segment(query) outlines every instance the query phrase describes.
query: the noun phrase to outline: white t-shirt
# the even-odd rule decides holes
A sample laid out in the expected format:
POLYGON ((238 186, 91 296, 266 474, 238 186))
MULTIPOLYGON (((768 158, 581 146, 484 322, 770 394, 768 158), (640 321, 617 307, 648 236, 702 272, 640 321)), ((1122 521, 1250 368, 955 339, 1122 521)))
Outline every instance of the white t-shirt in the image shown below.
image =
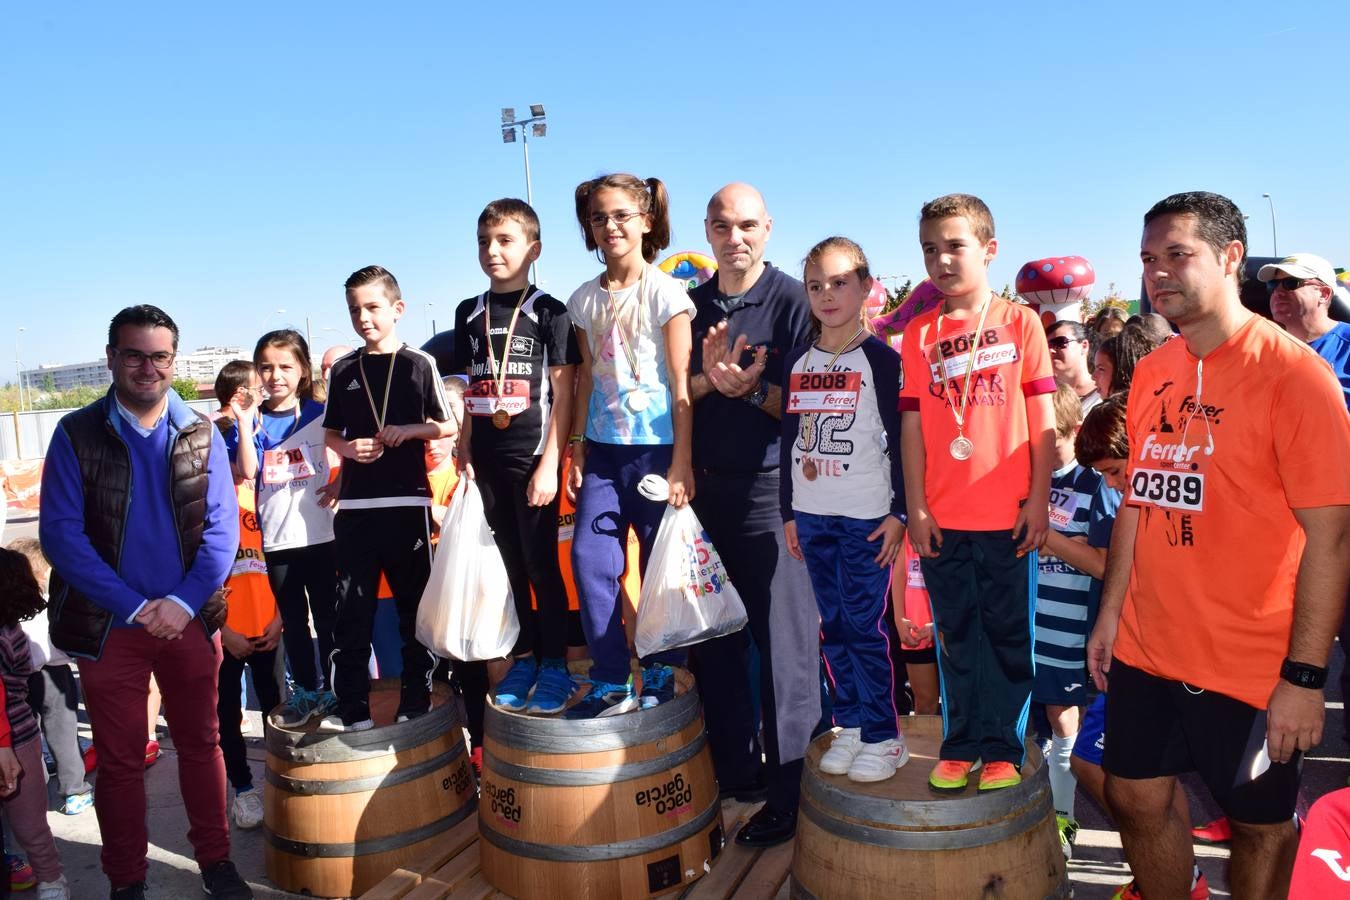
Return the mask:
POLYGON ((268 414, 258 440, 259 471, 256 484, 258 517, 265 551, 289 549, 322 544, 333 540, 334 510, 320 505, 316 489, 328 483, 330 474, 323 422, 323 405, 313 401, 307 401, 300 407, 302 414, 298 421, 289 416, 268 414))
POLYGON ((617 323, 612 311, 605 272, 578 288, 568 300, 568 311, 575 326, 584 331, 591 357, 592 391, 588 407, 586 438, 601 443, 628 445, 660 445, 674 442, 663 326, 678 314, 692 315, 695 308, 682 283, 648 263, 640 282, 612 294, 621 321, 617 323), (628 396, 636 391, 645 396, 645 406, 635 410, 628 396), (625 347, 636 357, 639 378, 635 378, 625 347), (635 344, 627 344, 636 335, 635 344))
MULTIPOLYGON (((844 388, 830 390, 834 402, 843 404, 834 412, 805 413, 800 416, 791 456, 792 510, 816 515, 871 519, 891 514, 892 500, 891 461, 887 452, 887 436, 877 403, 878 388, 869 359, 861 345, 839 356, 833 367, 829 366, 831 355, 815 347, 798 358, 791 367, 791 374, 809 372, 858 373, 844 388), (816 479, 807 479, 800 461, 803 455, 813 461, 816 479)), ((890 385, 890 394, 895 395, 895 385, 890 385)))

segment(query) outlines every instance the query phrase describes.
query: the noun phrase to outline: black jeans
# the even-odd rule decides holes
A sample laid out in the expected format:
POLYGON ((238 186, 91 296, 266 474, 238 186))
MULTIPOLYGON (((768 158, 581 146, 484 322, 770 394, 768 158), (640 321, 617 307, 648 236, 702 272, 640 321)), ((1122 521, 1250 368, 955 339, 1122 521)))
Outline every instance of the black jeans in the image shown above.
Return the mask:
POLYGON ((309 691, 318 690, 322 683, 331 683, 330 669, 334 644, 334 630, 337 602, 337 570, 336 541, 321 544, 281 550, 265 550, 269 581, 283 620, 283 642, 292 677, 297 685, 309 691), (310 635, 310 617, 311 613, 318 638, 319 666, 315 664, 314 643, 310 635))
POLYGON ((280 691, 276 679, 276 650, 257 651, 241 660, 222 648, 222 660, 219 671, 217 712, 219 721, 219 743, 224 759, 227 775, 236 792, 252 787, 252 776, 247 759, 244 739, 240 729, 242 715, 241 696, 241 677, 246 667, 251 670, 253 683, 264 718, 280 704, 280 691))

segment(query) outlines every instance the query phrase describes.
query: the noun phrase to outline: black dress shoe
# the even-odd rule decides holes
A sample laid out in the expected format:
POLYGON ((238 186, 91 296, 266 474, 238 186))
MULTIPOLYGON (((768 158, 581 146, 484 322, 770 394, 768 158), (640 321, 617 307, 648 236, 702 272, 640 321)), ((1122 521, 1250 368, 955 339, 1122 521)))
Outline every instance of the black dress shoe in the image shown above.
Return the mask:
POLYGON ((735 843, 742 846, 756 848, 772 847, 790 840, 794 836, 797 819, 797 813, 782 813, 765 807, 749 819, 736 835, 735 843))

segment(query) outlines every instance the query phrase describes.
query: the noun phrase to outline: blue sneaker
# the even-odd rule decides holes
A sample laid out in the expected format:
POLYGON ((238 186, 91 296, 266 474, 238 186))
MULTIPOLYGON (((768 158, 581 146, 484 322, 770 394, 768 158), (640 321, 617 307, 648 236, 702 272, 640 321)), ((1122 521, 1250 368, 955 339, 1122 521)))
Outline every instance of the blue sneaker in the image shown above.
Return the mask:
POLYGON ((72 816, 85 812, 93 806, 92 790, 66 796, 59 810, 63 815, 72 816))
POLYGON ((310 691, 297 686, 287 703, 271 717, 274 725, 284 728, 300 728, 312 718, 330 711, 331 705, 324 707, 325 695, 331 698, 331 693, 310 691))
POLYGON ((639 707, 638 698, 633 694, 631 677, 626 683, 610 683, 599 681, 593 681, 588 692, 579 703, 564 712, 563 718, 572 720, 605 717, 631 712, 639 707))
POLYGON ((538 667, 533 657, 524 657, 516 660, 506 675, 498 684, 493 701, 496 706, 513 712, 525 710, 531 692, 534 688, 538 673, 538 667))
POLYGON ((672 667, 664 664, 654 664, 643 668, 642 672, 643 680, 643 687, 640 697, 640 705, 642 709, 648 709, 674 699, 675 679, 672 667))
POLYGON ((563 659, 545 659, 539 668, 537 681, 532 698, 526 710, 531 714, 554 714, 563 710, 575 689, 575 685, 563 659))

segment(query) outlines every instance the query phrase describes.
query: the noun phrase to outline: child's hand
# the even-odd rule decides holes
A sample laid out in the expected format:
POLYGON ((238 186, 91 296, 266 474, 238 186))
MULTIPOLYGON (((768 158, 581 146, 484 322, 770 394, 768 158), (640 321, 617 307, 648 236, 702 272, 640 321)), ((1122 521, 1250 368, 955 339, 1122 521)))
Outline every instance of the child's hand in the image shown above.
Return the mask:
POLYGON ((23 773, 22 767, 12 747, 0 747, 0 797, 9 797, 16 791, 19 778, 23 773))
POLYGON ((410 432, 413 426, 395 425, 386 425, 379 432, 377 437, 384 446, 398 447, 412 436, 410 432))
POLYGON ((784 523, 784 530, 786 547, 790 555, 801 562, 803 559, 798 538, 796 522, 791 520, 784 523))
POLYGON ((278 645, 283 632, 283 620, 278 612, 264 630, 263 635, 254 640, 254 652, 265 652, 275 649, 278 645))
POLYGON ((332 508, 336 506, 338 502, 339 486, 339 481, 335 480, 324 485, 320 486, 316 489, 316 500, 321 508, 332 508))
POLYGON ((881 548, 874 560, 881 567, 892 565, 902 549, 905 533, 905 526, 894 516, 888 515, 878 527, 868 536, 867 541, 871 542, 880 537, 883 539, 881 548))
POLYGON ((372 438, 360 438, 350 441, 348 445, 351 452, 351 458, 360 463, 370 463, 381 457, 384 451, 384 445, 379 437, 372 438))
POLYGON ((220 628, 222 647, 236 659, 244 659, 251 655, 255 649, 253 642, 249 639, 227 627, 220 628))
POLYGON ((259 404, 255 403, 252 391, 246 387, 239 387, 230 400, 228 406, 239 427, 241 438, 250 437, 256 430, 255 424, 258 417, 259 404))
POLYGON ((695 492, 692 468, 688 463, 672 463, 666 477, 670 490, 668 502, 672 507, 681 508, 693 499, 695 492))
POLYGON ((1020 557, 1037 548, 1044 543, 1049 527, 1049 517, 1048 506, 1036 509, 1032 503, 1025 503, 1020 510, 1012 530, 1012 540, 1020 540, 1017 549, 1017 556, 1020 557))
POLYGON ((431 515, 436 530, 440 532, 444 519, 445 515, 448 510, 448 506, 433 504, 431 508, 431 515))
POLYGON ((582 441, 572 445, 572 461, 566 489, 566 495, 570 503, 575 504, 583 479, 583 473, 586 450, 586 443, 582 441))
POLYGON ((917 649, 924 643, 932 638, 932 623, 918 629, 909 618, 901 617, 897 630, 903 647, 911 649, 917 649))
POLYGON ((553 501, 557 495, 558 487, 558 474, 555 466, 546 466, 541 464, 536 466, 535 470, 528 481, 526 494, 527 504, 531 507, 544 507, 553 501))
POLYGON ((908 535, 917 555, 924 558, 934 558, 938 556, 943 540, 941 529, 929 510, 925 508, 921 510, 912 510, 908 517, 908 535))

